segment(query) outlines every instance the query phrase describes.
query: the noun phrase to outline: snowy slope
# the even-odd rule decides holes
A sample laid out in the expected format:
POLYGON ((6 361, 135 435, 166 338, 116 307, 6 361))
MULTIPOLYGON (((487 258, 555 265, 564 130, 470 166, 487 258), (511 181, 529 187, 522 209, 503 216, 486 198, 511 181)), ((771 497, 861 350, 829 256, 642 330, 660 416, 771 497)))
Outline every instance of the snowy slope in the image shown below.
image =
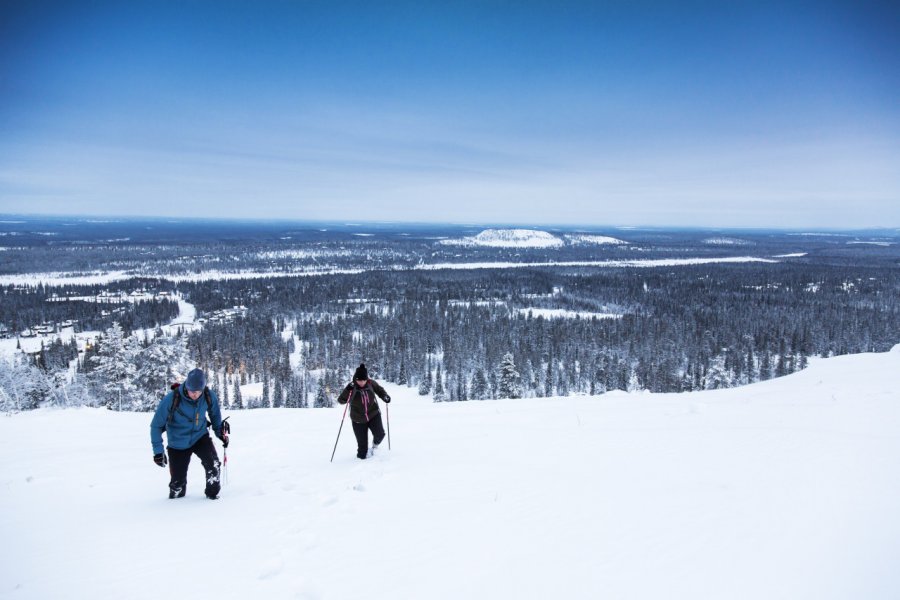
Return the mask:
POLYGON ((744 388, 678 395, 612 393, 598 397, 434 404, 405 388, 389 385, 392 446, 368 461, 356 461, 350 427, 345 425, 334 463, 329 461, 342 410, 259 410, 232 413, 234 443, 229 450, 229 483, 217 502, 203 498, 200 465, 192 464, 187 498, 166 500, 167 473, 152 464, 147 414, 118 414, 101 410, 39 411, 0 418, 0 526, 4 539, 0 573, 0 598, 29 599, 215 598, 432 599, 486 598, 884 599, 900 597, 900 510, 900 347, 891 353, 858 355, 816 361, 802 373, 744 388))

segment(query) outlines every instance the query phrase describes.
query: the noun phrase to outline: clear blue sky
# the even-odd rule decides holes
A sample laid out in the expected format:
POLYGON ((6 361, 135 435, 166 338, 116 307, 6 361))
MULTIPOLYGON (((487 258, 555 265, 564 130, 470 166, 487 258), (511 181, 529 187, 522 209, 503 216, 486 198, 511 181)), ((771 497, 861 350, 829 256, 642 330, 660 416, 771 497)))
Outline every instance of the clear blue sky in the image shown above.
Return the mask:
POLYGON ((527 0, 495 2, 183 1, 58 2, 3 0, 0 4, 0 212, 319 219, 608 224, 613 225, 843 227, 900 226, 900 10, 888 2, 531 2, 527 0))

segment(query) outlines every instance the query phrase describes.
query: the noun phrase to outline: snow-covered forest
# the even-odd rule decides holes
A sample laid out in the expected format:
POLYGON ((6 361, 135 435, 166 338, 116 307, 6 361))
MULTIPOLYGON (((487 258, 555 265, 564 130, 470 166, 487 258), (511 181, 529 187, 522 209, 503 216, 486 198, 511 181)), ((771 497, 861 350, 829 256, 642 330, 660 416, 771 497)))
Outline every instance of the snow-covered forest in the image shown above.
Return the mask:
POLYGON ((613 390, 674 392, 733 387, 782 376, 805 368, 811 358, 890 349, 900 338, 900 246, 896 232, 815 233, 805 232, 604 231, 332 226, 212 223, 189 242, 180 233, 129 221, 79 227, 50 220, 6 226, 0 309, 0 350, 8 366, 0 377, 0 405, 5 410, 29 410, 43 405, 102 406, 115 410, 151 410, 169 384, 195 365, 207 370, 226 407, 329 407, 354 366, 365 361, 376 378, 408 387, 439 402, 602 394, 613 390))

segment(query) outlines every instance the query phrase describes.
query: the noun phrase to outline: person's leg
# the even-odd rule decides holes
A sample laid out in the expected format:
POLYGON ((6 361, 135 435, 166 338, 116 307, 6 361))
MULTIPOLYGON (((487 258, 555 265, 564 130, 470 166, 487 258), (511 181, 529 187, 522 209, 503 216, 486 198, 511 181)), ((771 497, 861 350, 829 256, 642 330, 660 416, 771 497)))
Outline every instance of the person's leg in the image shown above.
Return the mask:
POLYGON ((213 499, 217 499, 220 489, 220 464, 215 447, 210 437, 206 436, 197 442, 193 448, 194 453, 199 457, 206 473, 206 482, 205 493, 208 498, 213 499))
POLYGON ((169 490, 170 488, 169 498, 171 499, 184 497, 186 490, 186 478, 191 455, 191 449, 178 450, 170 447, 167 448, 169 460, 170 479, 169 490))
POLYGON ((371 430, 373 434, 373 447, 377 447, 382 442, 385 437, 385 432, 380 413, 369 421, 368 426, 371 430))
POLYGON ((367 456, 368 450, 368 425, 365 423, 360 423, 352 422, 353 431, 357 441, 358 450, 357 451, 357 457, 364 460, 367 456))

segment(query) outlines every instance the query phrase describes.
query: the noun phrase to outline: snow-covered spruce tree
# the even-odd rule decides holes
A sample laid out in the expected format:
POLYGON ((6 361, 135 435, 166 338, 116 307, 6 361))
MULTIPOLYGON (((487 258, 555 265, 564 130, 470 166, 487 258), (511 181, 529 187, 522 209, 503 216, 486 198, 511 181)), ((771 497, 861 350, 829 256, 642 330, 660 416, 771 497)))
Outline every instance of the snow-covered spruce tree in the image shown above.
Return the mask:
POLYGON ((457 379, 457 383, 456 394, 457 401, 465 401, 469 400, 466 380, 464 374, 460 374, 457 379))
POLYGON ((98 354, 92 358, 96 365, 91 374, 93 386, 101 398, 101 404, 112 410, 139 410, 143 403, 139 400, 140 395, 137 383, 137 356, 141 349, 138 340, 132 336, 126 336, 118 322, 114 322, 112 326, 106 330, 99 342, 98 354))
POLYGON ((307 395, 308 383, 308 374, 306 375, 293 375, 292 379, 294 382, 295 396, 295 406, 298 408, 308 408, 309 404, 307 395))
POLYGON ((325 381, 326 377, 322 376, 319 380, 314 404, 314 408, 329 408, 333 406, 333 401, 330 396, 328 388, 325 381))
POLYGON ((515 365, 512 353, 506 353, 502 359, 498 369, 498 398, 521 398, 520 376, 515 365))
POLYGON ((269 373, 268 369, 264 368, 263 373, 262 381, 262 385, 261 406, 264 408, 268 408, 271 406, 270 399, 270 380, 269 373))
POLYGON ((396 382, 400 385, 408 385, 409 381, 406 364, 406 360, 404 355, 401 359, 396 382))
POLYGON ((725 355, 719 354, 714 357, 706 373, 704 388, 707 390, 720 389, 732 386, 732 372, 725 367, 725 355))
POLYGON ((230 379, 229 375, 225 373, 222 378, 222 386, 219 388, 221 392, 220 394, 221 408, 224 409, 230 407, 230 379))
POLYGON ((429 360, 426 371, 419 385, 418 390, 418 395, 427 395, 431 392, 432 386, 432 378, 430 362, 429 360))
POLYGON ((281 378, 276 378, 273 388, 273 408, 281 408, 285 406, 284 398, 284 394, 282 382, 281 378))
POLYGON ((238 378, 235 378, 234 391, 234 400, 232 406, 232 408, 240 410, 244 408, 242 396, 240 383, 238 378))
POLYGON ((5 411, 12 411, 31 410, 37 408, 50 394, 51 386, 44 372, 37 368, 26 355, 17 352, 6 365, 0 366, 0 408, 5 411))
POLYGON ((137 396, 133 399, 131 408, 137 410, 154 410, 162 396, 168 392, 170 384, 183 378, 189 370, 190 364, 186 343, 184 337, 157 337, 134 356, 135 368, 135 384, 137 388, 137 396))
POLYGON ((483 368, 478 366, 473 377, 470 392, 471 398, 474 400, 485 400, 490 398, 490 393, 488 381, 483 368))
POLYGON ((441 368, 440 364, 436 367, 435 380, 433 398, 434 402, 442 402, 446 399, 444 390, 443 379, 441 368))

